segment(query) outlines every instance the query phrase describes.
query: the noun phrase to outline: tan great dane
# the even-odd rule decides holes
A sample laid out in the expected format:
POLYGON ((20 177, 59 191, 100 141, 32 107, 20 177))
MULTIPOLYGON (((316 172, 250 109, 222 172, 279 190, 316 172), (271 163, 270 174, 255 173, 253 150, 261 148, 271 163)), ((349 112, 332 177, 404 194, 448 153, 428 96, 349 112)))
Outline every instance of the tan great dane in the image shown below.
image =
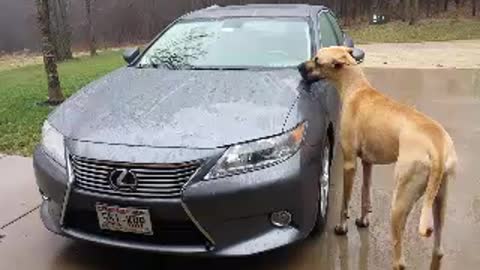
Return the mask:
POLYGON ((368 227, 371 208, 370 196, 371 190, 371 172, 373 164, 388 164, 396 162, 394 175, 395 187, 391 212, 391 225, 393 245, 393 269, 405 269, 402 247, 402 237, 408 215, 416 201, 425 193, 419 227, 419 234, 427 238, 434 232, 434 247, 431 268, 438 269, 443 255, 441 239, 444 220, 448 181, 455 177, 457 158, 452 139, 440 124, 422 113, 408 106, 395 101, 374 89, 368 81, 352 56, 352 49, 345 47, 330 47, 319 50, 315 58, 300 65, 299 70, 303 78, 310 83, 324 78, 335 85, 343 104, 340 125, 341 143, 344 159, 344 180, 343 201, 339 224, 335 227, 335 232, 340 235, 347 233, 348 206, 352 191, 354 177, 357 166, 357 156, 362 160, 363 169, 362 202, 361 217, 355 221, 358 227, 368 227))

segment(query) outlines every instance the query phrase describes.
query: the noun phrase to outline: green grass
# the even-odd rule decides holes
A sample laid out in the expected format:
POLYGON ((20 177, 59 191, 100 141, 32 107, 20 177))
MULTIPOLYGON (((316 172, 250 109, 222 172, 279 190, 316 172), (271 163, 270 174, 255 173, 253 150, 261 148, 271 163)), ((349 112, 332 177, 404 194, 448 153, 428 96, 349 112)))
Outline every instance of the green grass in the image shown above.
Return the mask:
POLYGON ((400 22, 392 22, 382 25, 373 25, 353 27, 346 30, 357 43, 372 43, 379 42, 392 43, 411 42, 434 41, 460 40, 471 39, 480 39, 480 20, 470 20, 464 19, 460 20, 448 19, 441 19, 437 20, 425 20, 421 21, 416 25, 411 26, 406 23, 400 22))
MULTIPOLYGON (((31 155, 35 145, 39 142, 40 136, 41 125, 53 108, 44 106, 39 106, 36 104, 47 100, 47 89, 46 76, 42 65, 32 65, 16 69, 0 71, 0 153, 9 154, 31 155)), ((68 97, 85 85, 94 80, 123 65, 123 61, 119 53, 110 51, 93 58, 88 57, 84 57, 58 64, 61 82, 64 94, 68 97)))

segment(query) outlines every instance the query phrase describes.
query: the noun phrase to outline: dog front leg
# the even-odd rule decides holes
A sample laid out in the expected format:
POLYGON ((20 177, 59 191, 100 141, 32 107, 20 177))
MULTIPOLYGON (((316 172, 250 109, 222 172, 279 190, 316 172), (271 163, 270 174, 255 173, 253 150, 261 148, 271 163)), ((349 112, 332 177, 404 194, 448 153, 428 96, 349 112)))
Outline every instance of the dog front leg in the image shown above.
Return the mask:
POLYGON ((363 173, 363 178, 361 204, 361 217, 355 220, 358 227, 365 228, 369 226, 369 216, 372 210, 371 201, 371 182, 372 164, 366 161, 362 161, 363 173))
POLYGON ((346 156, 344 152, 344 171, 343 196, 342 207, 340 215, 340 223, 335 227, 335 231, 337 235, 344 235, 348 232, 347 219, 349 218, 348 213, 348 209, 352 191, 353 187, 353 183, 356 170, 356 157, 353 155, 347 155, 346 156))

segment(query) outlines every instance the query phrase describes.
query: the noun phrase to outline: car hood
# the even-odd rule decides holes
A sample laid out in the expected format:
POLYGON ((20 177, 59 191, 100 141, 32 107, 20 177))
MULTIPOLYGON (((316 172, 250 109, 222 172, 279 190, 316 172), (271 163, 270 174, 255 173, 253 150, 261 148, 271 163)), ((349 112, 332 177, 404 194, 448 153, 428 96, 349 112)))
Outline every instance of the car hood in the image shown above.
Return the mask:
POLYGON ((287 118, 297 99, 301 78, 295 70, 256 71, 210 71, 146 69, 130 68, 126 67, 118 70, 88 85, 61 105, 49 118, 50 123, 69 139, 99 143, 169 147, 214 148, 267 136, 282 132, 287 118))

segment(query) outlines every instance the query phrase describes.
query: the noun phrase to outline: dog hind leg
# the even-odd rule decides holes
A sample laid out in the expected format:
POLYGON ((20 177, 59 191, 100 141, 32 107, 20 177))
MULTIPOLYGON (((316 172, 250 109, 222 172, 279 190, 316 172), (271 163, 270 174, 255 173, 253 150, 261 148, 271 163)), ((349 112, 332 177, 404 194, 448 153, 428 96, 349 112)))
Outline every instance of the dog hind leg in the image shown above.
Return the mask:
POLYGON ((432 256, 431 266, 431 270, 439 270, 441 266, 441 261, 443 257, 442 236, 442 231, 444 224, 445 213, 447 194, 447 190, 448 180, 452 177, 449 173, 445 173, 443 181, 442 179, 442 184, 435 200, 433 207, 434 233, 434 244, 432 256))
POLYGON ((420 198, 426 187, 428 172, 428 167, 421 162, 417 161, 398 161, 395 168, 395 177, 396 185, 392 202, 391 223, 393 246, 393 270, 401 270, 405 269, 405 263, 403 251, 403 235, 407 218, 415 203, 420 198))

